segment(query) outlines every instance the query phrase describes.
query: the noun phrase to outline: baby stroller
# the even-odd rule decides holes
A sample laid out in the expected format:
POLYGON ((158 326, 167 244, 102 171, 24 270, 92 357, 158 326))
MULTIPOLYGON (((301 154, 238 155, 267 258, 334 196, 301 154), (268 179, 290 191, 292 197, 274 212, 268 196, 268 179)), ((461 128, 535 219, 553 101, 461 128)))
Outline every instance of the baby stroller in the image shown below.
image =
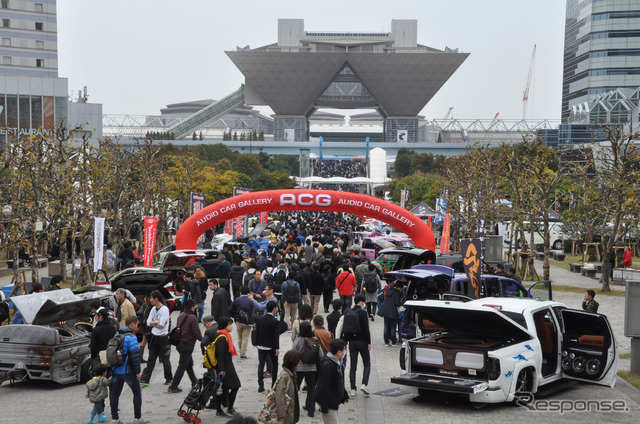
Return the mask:
POLYGON ((209 399, 214 395, 219 384, 218 376, 214 368, 209 371, 211 372, 206 372, 201 379, 199 379, 189 392, 179 409, 177 413, 178 416, 183 418, 185 422, 191 422, 195 424, 201 424, 201 420, 198 416, 199 412, 204 409, 209 399))

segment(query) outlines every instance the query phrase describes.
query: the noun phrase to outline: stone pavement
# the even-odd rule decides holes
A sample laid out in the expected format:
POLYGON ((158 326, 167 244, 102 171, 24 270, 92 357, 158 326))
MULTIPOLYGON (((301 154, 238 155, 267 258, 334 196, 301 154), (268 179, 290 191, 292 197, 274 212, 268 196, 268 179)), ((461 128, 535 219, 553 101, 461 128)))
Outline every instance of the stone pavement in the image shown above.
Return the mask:
MULTIPOLYGON (((365 399, 360 391, 355 400, 340 407, 339 414, 341 423, 387 423, 436 421, 446 423, 488 422, 503 423, 524 422, 528 423, 551 422, 591 422, 640 423, 639 392, 620 380, 614 389, 586 384, 579 384, 550 396, 547 400, 619 400, 624 402, 628 410, 623 412, 533 412, 517 406, 505 405, 490 405, 480 408, 466 401, 450 396, 435 396, 417 401, 409 388, 396 386, 390 383, 390 378, 400 373, 398 354, 399 346, 389 347, 382 344, 382 320, 378 319, 370 325, 374 341, 372 348, 372 369, 369 386, 372 395, 365 399), (399 389, 403 394, 396 397, 380 396, 375 393, 389 389, 399 389)), ((85 423, 92 406, 85 397, 86 389, 82 384, 63 386, 47 382, 29 381, 10 387, 8 383, 0 384, 0 407, 2 411, 2 422, 15 422, 27 419, 36 423, 85 423)), ((159 363, 153 373, 150 387, 143 389, 143 416, 155 423, 161 422, 176 423, 185 422, 175 414, 187 393, 188 377, 184 377, 182 384, 183 392, 178 394, 167 394, 159 363)), ((233 358, 243 386, 239 391, 235 409, 243 415, 256 416, 264 398, 257 390, 257 354, 254 347, 249 347, 247 359, 233 358)), ((630 340, 623 335, 624 297, 597 296, 600 303, 600 311, 607 315, 614 331, 620 352, 629 352, 630 340)), ((597 281, 552 266, 551 279, 557 284, 586 288, 599 288, 597 281)), ((121 419, 127 423, 133 420, 131 393, 126 387, 121 397, 121 419)), ((554 299, 578 309, 582 301, 582 293, 555 292, 554 299)), ((215 411, 205 410, 200 415, 204 423, 226 423, 226 419, 215 417, 215 411)), ((281 335, 281 356, 291 347, 290 333, 281 335)), ((300 423, 322 423, 320 413, 310 419, 302 410, 300 423)), ((200 366, 202 357, 196 348, 194 359, 198 375, 202 372, 200 366)), ((171 360, 174 372, 179 358, 174 349, 171 360)), ((620 360, 619 369, 629 369, 628 360, 620 360)), ((362 374, 362 362, 358 366, 358 388, 362 374)), ((8 284, 10 278, 0 278, 0 285, 8 284)), ((306 393, 300 391, 300 398, 303 403, 306 393)), ((206 302, 208 310, 210 295, 206 302)), ((172 314, 174 321, 178 314, 172 314)))

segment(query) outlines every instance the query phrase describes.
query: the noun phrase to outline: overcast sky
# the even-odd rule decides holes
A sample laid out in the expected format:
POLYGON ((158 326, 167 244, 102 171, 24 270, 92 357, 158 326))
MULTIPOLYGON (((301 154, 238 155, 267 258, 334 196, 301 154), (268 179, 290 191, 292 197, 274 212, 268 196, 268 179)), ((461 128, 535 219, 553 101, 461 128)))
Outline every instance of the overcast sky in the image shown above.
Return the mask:
POLYGON ((452 117, 459 119, 492 119, 498 111, 502 119, 522 119, 522 96, 526 83, 534 43, 537 47, 527 115, 528 119, 559 119, 560 115, 565 0, 326 0, 314 2, 306 0, 251 0, 237 1, 195 0, 172 1, 164 0, 59 0, 57 4, 59 76, 69 80, 69 89, 77 98, 77 91, 87 85, 90 103, 102 103, 104 113, 137 115, 158 114, 160 109, 171 103, 203 99, 219 99, 237 89, 245 79, 223 52, 248 45, 254 48, 277 42, 277 18, 302 18, 307 31, 390 31, 391 19, 418 19, 418 43, 439 49, 457 48, 471 55, 422 111, 427 119, 442 119, 452 105, 452 117))

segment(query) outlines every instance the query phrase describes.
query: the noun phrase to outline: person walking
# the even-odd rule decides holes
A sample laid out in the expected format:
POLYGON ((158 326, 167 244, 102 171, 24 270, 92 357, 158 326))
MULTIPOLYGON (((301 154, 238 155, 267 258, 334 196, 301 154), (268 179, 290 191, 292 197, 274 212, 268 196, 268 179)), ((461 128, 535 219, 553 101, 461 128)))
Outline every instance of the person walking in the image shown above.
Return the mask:
POLYGON ((277 376, 277 369, 279 350, 279 320, 274 316, 277 306, 277 301, 271 299, 266 306, 266 314, 258 318, 256 322, 256 328, 258 356, 258 383, 259 385, 258 392, 264 392, 264 367, 270 357, 271 365, 272 388, 275 383, 277 376))
POLYGON ((282 297, 284 301, 284 320, 290 331, 296 318, 298 310, 298 307, 302 305, 302 298, 299 284, 295 279, 295 272, 289 272, 289 278, 282 284, 282 297))
POLYGON ((343 265, 342 272, 340 272, 336 278, 336 286, 339 292, 340 298, 343 302, 343 313, 347 313, 350 309, 352 304, 354 294, 357 284, 355 277, 350 271, 348 264, 346 261, 343 265))
POLYGON ((209 280, 209 288, 213 293, 211 301, 211 313, 217 323, 223 317, 229 317, 229 311, 228 311, 230 304, 229 299, 229 295, 224 288, 220 287, 218 280, 214 278, 209 280))
POLYGON ((116 291, 115 296, 117 303, 116 316, 116 320, 118 327, 125 326, 125 320, 130 316, 136 316, 135 308, 131 302, 126 297, 126 289, 122 288, 118 288, 116 291))
POLYGON ((336 288, 336 275, 332 272, 332 268, 330 263, 325 263, 323 266, 323 270, 322 274, 323 280, 323 304, 325 313, 329 313, 329 307, 333 300, 333 295, 336 288))
MULTIPOLYGON (((214 342, 217 336, 218 325, 215 321, 212 315, 207 315, 202 318, 202 323, 205 328, 204 334, 201 343, 201 352, 204 356, 206 348, 210 343, 214 342)), ((208 404, 205 407, 208 409, 216 409, 216 397, 214 393, 210 399, 208 404)), ((211 377, 215 377, 215 367, 206 371, 211 377)))
POLYGON ((315 401, 319 405, 324 424, 333 424, 338 423, 338 417, 337 413, 340 404, 348 403, 350 398, 345 389, 344 382, 344 370, 343 361, 346 351, 346 345, 344 341, 340 339, 333 339, 330 344, 330 350, 319 365, 317 382, 315 392, 315 401))
POLYGON ((241 264, 241 260, 238 258, 234 258, 234 264, 230 270, 230 277, 231 283, 230 283, 233 293, 234 299, 240 296, 240 292, 239 289, 242 284, 243 280, 243 276, 245 271, 241 264))
POLYGON ((399 318, 398 309, 402 303, 402 294, 395 286, 395 282, 389 280, 388 285, 385 291, 383 302, 378 311, 378 315, 384 318, 384 334, 383 334, 385 345, 390 346, 397 343, 396 332, 399 318))
POLYGON ((633 263, 633 255, 631 250, 629 246, 625 246, 624 249, 622 264, 624 268, 631 268, 633 263))
POLYGON ((318 264, 312 264, 311 267, 310 282, 309 289, 311 305, 314 315, 317 313, 321 300, 324 288, 324 280, 322 275, 320 272, 320 268, 318 264))
POLYGON ((296 370, 297 386, 299 387, 304 379, 307 389, 307 395, 304 409, 307 411, 309 417, 313 417, 315 409, 315 390, 317 370, 317 366, 323 356, 319 340, 314 336, 311 324, 310 322, 305 321, 300 323, 300 330, 299 337, 296 338, 293 344, 293 349, 298 350, 301 354, 301 361, 296 370))
POLYGON ((126 382, 133 394, 134 418, 133 424, 145 424, 149 422, 147 419, 142 418, 142 392, 140 382, 141 377, 140 372, 140 360, 138 343, 135 335, 135 331, 138 327, 139 321, 135 315, 127 318, 124 326, 118 330, 118 334, 124 335, 123 349, 124 363, 112 368, 113 378, 111 387, 110 402, 112 421, 113 424, 123 424, 119 417, 119 398, 122 392, 123 386, 126 382))
MULTIPOLYGON (((109 340, 113 338, 117 331, 116 327, 111 319, 110 319, 108 310, 105 308, 97 310, 95 317, 97 323, 91 332, 91 340, 89 345, 94 368, 97 364, 101 363, 100 352, 106 351, 109 340)), ((106 360, 106 354, 105 356, 105 362, 106 360)))
POLYGON ((104 410, 104 402, 108 395, 108 389, 110 386, 112 381, 112 377, 107 378, 107 374, 108 368, 102 364, 98 364, 93 367, 93 370, 96 376, 86 383, 89 401, 94 405, 87 424, 96 424, 95 418, 97 417, 100 424, 108 418, 103 414, 104 410))
POLYGON ((193 299, 188 299, 185 303, 184 310, 179 316, 176 324, 180 329, 180 341, 176 348, 179 353, 179 362, 172 380, 172 382, 168 389, 168 393, 178 393, 182 391, 179 386, 185 371, 186 371, 190 379, 192 386, 197 383, 198 378, 196 376, 193 367, 193 360, 192 356, 196 341, 201 341, 203 337, 201 333, 196 315, 197 313, 196 309, 198 305, 193 299))
POLYGON ((217 334, 223 336, 216 339, 215 352, 217 361, 216 370, 221 377, 222 381, 223 398, 227 400, 227 411, 222 410, 222 399, 218 399, 218 405, 217 416, 226 417, 237 415, 234 406, 238 391, 241 386, 241 383, 236 371, 232 360, 233 356, 238 356, 232 338, 231 333, 233 326, 233 318, 226 316, 218 319, 218 327, 217 334))
POLYGON ((365 296, 366 307, 369 318, 374 322, 377 308, 377 298, 378 294, 381 289, 381 282, 376 270, 375 265, 368 263, 368 271, 363 273, 362 285, 365 296))
POLYGON ((294 320, 291 330, 291 338, 292 342, 295 341, 299 334, 300 328, 300 323, 305 322, 311 323, 313 316, 311 306, 307 304, 300 305, 298 319, 294 320))
POLYGON ((160 359, 163 365, 165 385, 171 385, 172 374, 170 358, 171 346, 168 339, 170 320, 170 315, 168 307, 164 303, 164 299, 162 295, 157 289, 150 293, 150 302, 152 306, 147 322, 147 326, 151 328, 149 346, 149 353, 147 365, 142 374, 140 380, 140 384, 144 387, 149 386, 149 382, 157 359, 160 359))
POLYGON ((330 347, 330 343, 333 339, 331 332, 324 327, 324 318, 320 315, 315 315, 313 319, 314 335, 319 341, 324 355, 328 354, 330 347))
POLYGON ((371 345, 371 339, 369 327, 369 320, 366 312, 363 308, 365 307, 365 296, 362 294, 358 294, 354 297, 355 305, 344 317, 342 330, 343 338, 349 342, 350 366, 350 398, 356 398, 356 378, 358 359, 358 354, 362 358, 363 364, 363 372, 362 383, 360 389, 367 398, 369 396, 368 383, 371 367, 370 355, 371 345))
POLYGON ((236 323, 240 356, 241 359, 247 359, 246 355, 249 342, 250 335, 254 325, 253 313, 254 309, 253 302, 248 296, 249 292, 249 288, 245 286, 240 286, 240 296, 236 297, 229 308, 230 315, 235 319, 236 323))
POLYGON ((276 411, 279 423, 288 424, 293 424, 298 422, 300 418, 298 391, 298 387, 296 383, 296 376, 295 372, 296 368, 300 362, 301 356, 299 352, 295 350, 290 350, 284 356, 282 370, 274 389, 276 411))

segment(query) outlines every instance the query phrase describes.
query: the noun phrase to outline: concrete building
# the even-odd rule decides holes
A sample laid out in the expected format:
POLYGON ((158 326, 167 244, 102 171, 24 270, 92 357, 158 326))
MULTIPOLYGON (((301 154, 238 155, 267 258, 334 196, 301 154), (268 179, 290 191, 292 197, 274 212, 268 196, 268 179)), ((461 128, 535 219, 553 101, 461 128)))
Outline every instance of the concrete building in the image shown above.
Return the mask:
POLYGON ((0 139, 15 135, 22 136, 33 134, 53 135, 53 129, 59 124, 73 129, 80 125, 86 130, 75 134, 79 135, 92 135, 97 138, 102 137, 102 105, 87 103, 86 89, 78 94, 78 102, 70 102, 67 79, 58 77, 58 60, 56 0, 27 1, 21 0, 0 0, 0 37, 2 41, 0 52, 2 59, 0 66, 0 139))
POLYGON ((574 115, 579 115, 589 112, 590 103, 599 95, 621 88, 635 91, 640 85, 640 0, 621 1, 617 0, 599 0, 595 1, 567 0, 565 31, 565 42, 563 76, 562 106, 561 110, 563 122, 571 122, 574 115))
POLYGON ((469 55, 448 48, 440 50, 417 43, 417 20, 391 20, 391 32, 321 32, 305 31, 303 19, 278 19, 278 42, 251 50, 249 46, 226 53, 245 77, 245 103, 253 105, 269 105, 274 112, 274 140, 305 141, 311 139, 309 119, 319 108, 352 109, 376 109, 383 121, 383 138, 385 142, 414 142, 418 140, 419 113, 469 55))

